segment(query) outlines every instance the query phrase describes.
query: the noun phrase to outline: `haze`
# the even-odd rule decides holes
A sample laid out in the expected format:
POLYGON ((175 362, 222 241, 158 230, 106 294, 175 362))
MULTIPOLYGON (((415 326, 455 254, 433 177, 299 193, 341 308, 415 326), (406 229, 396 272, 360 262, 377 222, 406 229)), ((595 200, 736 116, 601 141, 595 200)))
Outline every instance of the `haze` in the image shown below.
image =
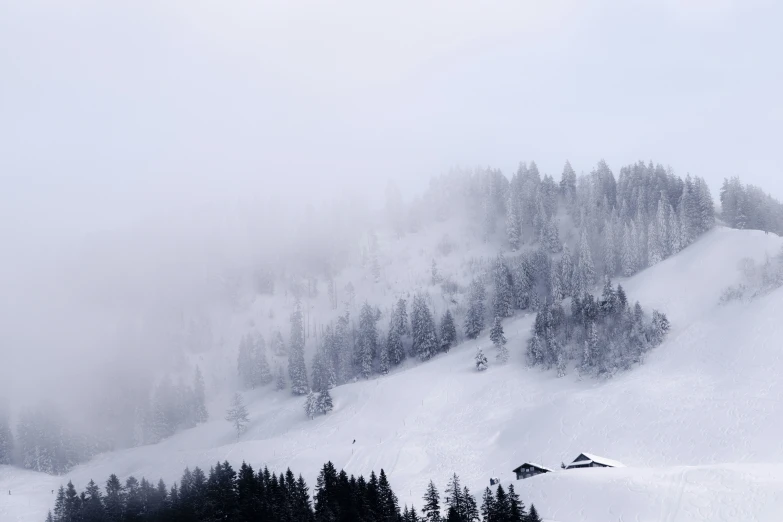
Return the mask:
MULTIPOLYGON (((187 306, 197 314, 218 292, 203 276, 266 258, 294 240, 309 202, 319 209, 338 197, 355 217, 380 205, 388 179, 394 179, 406 197, 414 197, 432 176, 455 166, 492 165, 509 175, 520 160, 536 160, 541 171, 558 177, 567 158, 578 171, 588 171, 603 157, 616 172, 626 163, 652 159, 705 178, 715 193, 723 177, 737 175, 783 198, 783 175, 777 153, 783 134, 781 5, 773 1, 595 2, 398 2, 382 5, 364 2, 53 2, 0 2, 0 229, 2 236, 0 323, 0 380, 18 398, 89 392, 73 379, 122 356, 128 375, 161 356, 168 320, 187 306), (141 338, 117 333, 139 317, 156 318, 141 338)), ((334 222, 321 222, 320 236, 336 233, 334 222)))

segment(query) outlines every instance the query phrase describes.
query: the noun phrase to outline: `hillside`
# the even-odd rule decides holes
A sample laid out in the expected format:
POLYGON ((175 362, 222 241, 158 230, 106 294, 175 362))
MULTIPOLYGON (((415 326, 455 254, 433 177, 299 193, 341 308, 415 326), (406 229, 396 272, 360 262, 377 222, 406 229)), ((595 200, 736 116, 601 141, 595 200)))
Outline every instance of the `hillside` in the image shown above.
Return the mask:
POLYGON ((783 509, 783 500, 774 493, 783 483, 783 453, 779 441, 782 384, 778 376, 783 369, 779 348, 783 289, 750 304, 717 305, 722 290, 739 279, 738 263, 746 256, 760 260, 777 252, 783 242, 778 236, 719 228, 676 256, 623 282, 631 297, 667 312, 674 326, 667 342, 652 352, 643 366, 604 383, 525 368, 522 351, 533 319, 530 315, 509 319, 506 330, 513 361, 480 374, 472 369, 476 344, 486 347, 491 364, 495 356, 486 337, 464 344, 426 364, 399 369, 387 376, 333 389, 335 411, 309 421, 302 412, 302 398, 259 391, 247 394, 252 423, 239 442, 221 415, 228 397, 219 397, 210 404, 211 421, 157 444, 98 456, 62 478, 0 466, 0 491, 12 490, 12 496, 0 495, 0 518, 4 521, 42 520, 54 499, 50 492, 69 478, 81 489, 90 478, 103 482, 110 473, 176 481, 185 466, 209 466, 222 459, 302 472, 312 487, 318 467, 328 459, 352 474, 385 468, 402 504, 419 503, 428 479, 444 486, 448 475, 456 471, 476 495, 493 476, 512 481, 511 469, 529 459, 555 469, 584 450, 623 461, 628 469, 560 472, 518 483, 524 502, 534 502, 546 518, 560 521, 625 519, 652 520, 720 520, 741 515, 739 519, 769 520, 783 509))

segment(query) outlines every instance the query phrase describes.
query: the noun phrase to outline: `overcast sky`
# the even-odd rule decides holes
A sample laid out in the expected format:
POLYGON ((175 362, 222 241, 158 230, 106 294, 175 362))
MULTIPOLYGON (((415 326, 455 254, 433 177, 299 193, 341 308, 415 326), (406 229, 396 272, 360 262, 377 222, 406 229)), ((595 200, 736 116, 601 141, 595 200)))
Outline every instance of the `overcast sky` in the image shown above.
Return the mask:
POLYGON ((586 172, 603 156, 617 173, 622 163, 651 159, 708 179, 715 188, 724 176, 739 175, 783 198, 783 171, 777 155, 783 136, 783 39, 781 2, 717 0, 650 1, 608 0, 374 2, 358 1, 158 1, 140 2, 1 0, 0 5, 0 175, 3 179, 0 201, 5 231, 43 232, 48 237, 84 229, 107 228, 148 215, 177 214, 186 208, 276 191, 303 198, 343 192, 348 188, 380 190, 390 176, 398 179, 407 194, 419 190, 428 176, 456 165, 493 165, 509 174, 521 160, 536 160, 542 171, 558 176, 566 158, 586 172))

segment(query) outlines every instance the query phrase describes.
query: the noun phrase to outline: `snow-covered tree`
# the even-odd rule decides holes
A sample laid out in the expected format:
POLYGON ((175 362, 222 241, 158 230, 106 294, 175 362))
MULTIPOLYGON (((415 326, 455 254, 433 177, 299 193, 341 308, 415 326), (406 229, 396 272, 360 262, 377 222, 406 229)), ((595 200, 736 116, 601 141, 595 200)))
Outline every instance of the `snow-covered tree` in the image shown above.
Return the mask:
POLYGON ((490 333, 490 338, 497 350, 497 360, 502 364, 506 363, 509 358, 508 348, 506 346, 507 341, 504 334, 501 318, 499 317, 495 317, 490 333))
POLYGON ((333 410, 333 402, 332 398, 328 389, 319 393, 317 398, 316 407, 317 411, 322 414, 327 414, 333 410))
POLYGON ((616 251, 617 253, 617 241, 614 222, 611 218, 606 221, 604 228, 603 237, 604 273, 610 276, 614 276, 618 271, 616 251))
POLYGON ((371 374, 373 370, 373 362, 376 356, 378 349, 378 335, 376 325, 377 320, 375 311, 366 301, 361 310, 359 321, 359 328, 357 342, 357 360, 359 371, 364 378, 368 378, 371 374))
POLYGON ((438 270, 437 264, 434 258, 431 265, 431 283, 434 285, 440 284, 442 282, 442 278, 438 270))
POLYGON ((286 346, 282 336, 282 333, 278 330, 273 333, 272 339, 272 352, 277 356, 282 356, 286 355, 286 346))
POLYGON ((413 353, 423 361, 428 359, 435 355, 439 350, 436 329, 432 314, 423 295, 417 294, 414 298, 411 316, 412 334, 413 340, 412 347, 413 353))
POLYGON ((483 285, 477 280, 472 281, 470 288, 468 307, 465 319, 465 333, 467 338, 475 340, 484 328, 485 322, 485 307, 484 303, 485 299, 485 290, 483 285))
POLYGON ((333 367, 331 358, 327 355, 323 346, 317 352, 314 357, 312 367, 312 389, 319 393, 332 388, 336 385, 336 375, 333 367))
POLYGON ((582 292, 586 291, 595 284, 595 269, 587 236, 587 231, 583 229, 581 235, 578 254, 578 262, 575 280, 573 283, 575 288, 579 288, 582 292))
POLYGON ((309 387, 304 355, 305 343, 305 335, 303 317, 300 301, 297 299, 294 310, 290 319, 291 326, 290 347, 288 357, 288 368, 291 385, 291 390, 294 395, 306 395, 309 391, 309 387))
POLYGON ((457 341, 457 333, 454 319, 451 311, 447 309, 442 318, 440 324, 440 338, 441 350, 445 352, 455 345, 457 341))
POLYGON ((206 409, 205 386, 203 377, 199 367, 197 365, 194 379, 193 396, 193 406, 195 422, 200 423, 206 422, 208 419, 208 414, 206 409))
POLYGON ((241 395, 239 393, 235 393, 232 399, 230 406, 226 412, 226 420, 232 424, 236 432, 238 437, 244 432, 249 422, 249 418, 248 413, 241 395))
POLYGON ((512 277, 502 253, 497 256, 495 263, 493 274, 494 288, 494 312, 495 316, 504 317, 510 317, 513 313, 513 308, 514 302, 512 277))
POLYGON ((545 242, 544 245, 550 252, 555 253, 559 252, 562 247, 560 240, 558 222, 552 219, 548 219, 545 224, 544 229, 545 242))
POLYGON ((572 282, 574 270, 573 258, 567 245, 564 245, 563 252, 560 262, 560 267, 561 273, 560 277, 563 294, 565 296, 569 296, 574 295, 572 282))
POLYGON ((11 464, 14 444, 9 418, 2 404, 0 404, 0 465, 7 465, 11 464))
POLYGON ((313 419, 318 412, 318 401, 317 396, 314 392, 310 391, 306 396, 303 406, 307 417, 313 419))
POLYGON ((441 522, 440 503, 440 496, 436 487, 432 481, 430 481, 425 494, 423 498, 424 502, 424 507, 422 510, 423 518, 423 522, 441 522))
POLYGON ((521 226, 517 199, 514 196, 512 191, 506 204, 506 233, 509 246, 512 251, 515 251, 519 248, 521 240, 521 226))
POLYGON ((631 234, 631 228, 627 225, 625 225, 623 236, 623 242, 621 262, 622 272, 624 276, 628 277, 632 275, 637 271, 636 258, 636 254, 634 251, 634 246, 631 234))
POLYGON ((479 347, 477 350, 475 358, 475 366, 478 371, 483 371, 487 369, 488 365, 488 361, 482 349, 479 347))
POLYGON ((401 328, 397 319, 395 310, 390 318, 389 329, 384 349, 389 367, 398 365, 405 359, 405 351, 402 338, 401 328))
POLYGON ((662 250, 663 242, 661 239, 657 221, 650 221, 648 225, 648 231, 647 236, 648 244, 647 248, 649 261, 649 265, 653 266, 661 262, 664 258, 664 254, 662 250))
POLYGON ((334 336, 335 350, 339 355, 339 364, 337 370, 338 383, 345 383, 354 378, 353 350, 354 350, 351 330, 350 327, 350 317, 348 312, 338 318, 334 336))
POLYGON ((266 353, 266 344, 264 338, 259 334, 255 336, 253 364, 253 373, 255 385, 262 386, 272 382, 273 378, 267 358, 266 353))
POLYGON ((380 282, 381 273, 379 260, 378 245, 377 237, 374 232, 370 234, 369 250, 370 256, 370 268, 371 272, 372 280, 376 283, 380 282))
POLYGON ((279 391, 286 389, 286 382, 284 372, 282 366, 278 365, 276 370, 275 389, 279 391))

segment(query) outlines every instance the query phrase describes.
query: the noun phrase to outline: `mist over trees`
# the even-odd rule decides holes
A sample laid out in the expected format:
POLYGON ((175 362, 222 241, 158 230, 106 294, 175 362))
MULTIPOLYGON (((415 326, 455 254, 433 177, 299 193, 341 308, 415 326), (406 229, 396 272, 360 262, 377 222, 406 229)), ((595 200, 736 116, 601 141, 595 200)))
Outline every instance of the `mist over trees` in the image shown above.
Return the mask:
POLYGON ((725 179, 720 189, 721 217, 728 226, 739 229, 752 229, 775 233, 779 235, 783 235, 783 205, 760 188, 752 185, 743 185, 739 178, 734 177, 730 179, 725 179))
POLYGON ((558 176, 540 173, 535 162, 523 163, 509 177, 495 169, 455 170, 432 179, 429 188, 417 198, 405 202, 393 184, 388 189, 383 217, 360 220, 350 209, 326 207, 305 211, 283 247, 266 256, 252 257, 219 272, 217 299, 228 305, 221 320, 205 312, 183 314, 182 329, 171 342, 174 363, 147 369, 150 375, 121 389, 109 403, 120 414, 100 416, 101 431, 77 429, 56 407, 18 408, 5 421, 0 414, 0 457, 29 468, 58 474, 97 452, 130 445, 154 443, 207 420, 206 402, 211 394, 259 388, 264 393, 282 390, 301 398, 307 416, 326 414, 334 407, 330 390, 343 384, 396 371, 400 366, 428 361, 462 343, 490 335, 495 348, 481 346, 475 362, 478 371, 496 363, 527 364, 565 374, 574 370, 584 377, 607 377, 644 361, 644 354, 661 342, 669 325, 663 312, 640 310, 619 286, 600 287, 607 278, 627 277, 676 255, 713 227, 717 216, 730 226, 780 232, 781 205, 759 189, 731 178, 720 191, 722 211, 717 212, 709 189, 703 178, 678 175, 658 164, 640 162, 620 168, 616 175, 603 160, 581 176, 567 161, 558 176), (505 340, 504 321, 520 313, 537 314, 530 341, 505 340), (209 362, 226 354, 231 358, 235 381, 214 373, 209 362), (248 318, 250 326, 239 326, 224 317, 248 318), (194 377, 195 357, 205 360, 194 377))

